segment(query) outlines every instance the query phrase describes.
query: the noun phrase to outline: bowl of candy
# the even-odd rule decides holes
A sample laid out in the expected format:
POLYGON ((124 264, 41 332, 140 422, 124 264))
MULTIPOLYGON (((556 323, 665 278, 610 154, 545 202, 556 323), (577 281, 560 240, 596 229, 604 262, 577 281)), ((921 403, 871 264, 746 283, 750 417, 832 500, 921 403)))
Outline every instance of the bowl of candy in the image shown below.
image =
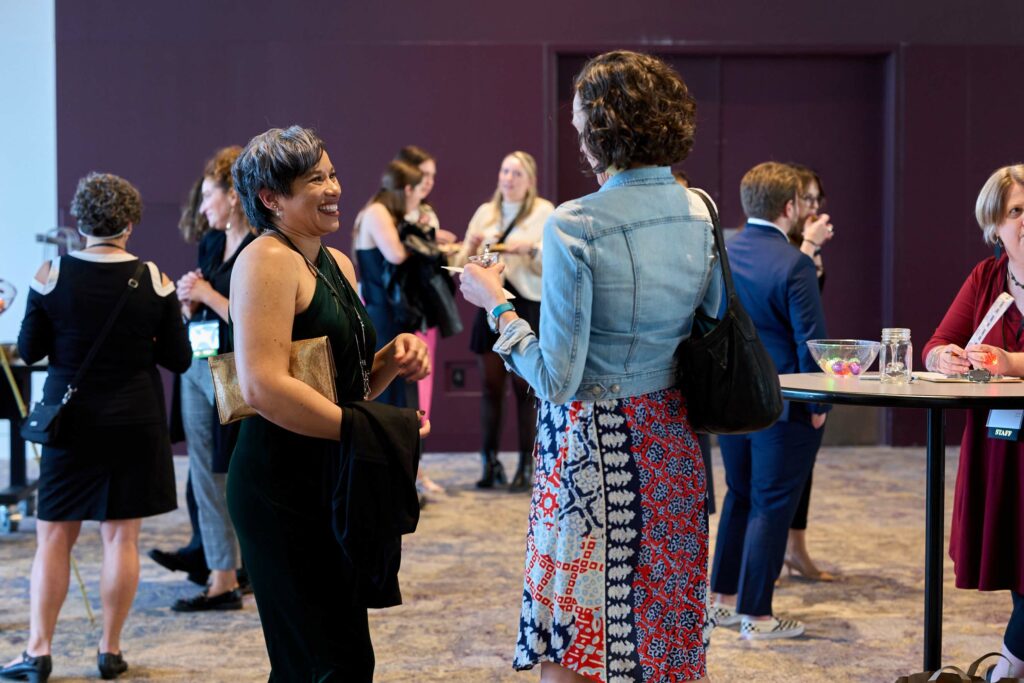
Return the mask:
POLYGON ((880 349, 880 343, 875 341, 848 339, 819 339, 806 342, 813 358, 824 373, 830 376, 841 377, 858 377, 865 373, 875 361, 880 349))

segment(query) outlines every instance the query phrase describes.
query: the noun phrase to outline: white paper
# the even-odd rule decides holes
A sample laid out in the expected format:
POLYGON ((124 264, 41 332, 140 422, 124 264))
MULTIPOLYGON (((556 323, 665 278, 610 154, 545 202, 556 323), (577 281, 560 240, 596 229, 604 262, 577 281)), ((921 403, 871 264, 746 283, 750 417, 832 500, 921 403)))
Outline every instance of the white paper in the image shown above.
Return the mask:
POLYGON ((1004 292, 995 300, 976 330, 966 345, 968 346, 980 344, 995 324, 1003 315, 1013 302, 1013 297, 1009 294, 1004 292))

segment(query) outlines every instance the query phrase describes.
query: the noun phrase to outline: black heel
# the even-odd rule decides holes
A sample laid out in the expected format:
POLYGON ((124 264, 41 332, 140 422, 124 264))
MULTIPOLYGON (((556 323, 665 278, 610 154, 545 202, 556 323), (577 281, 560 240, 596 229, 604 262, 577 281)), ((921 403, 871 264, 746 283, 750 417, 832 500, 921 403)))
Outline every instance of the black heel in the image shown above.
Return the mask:
POLYGON ((128 666, 123 657, 123 653, 103 653, 97 652, 97 664, 101 678, 105 680, 110 680, 117 679, 120 675, 128 670, 128 666))
POLYGON ((487 489, 493 488, 496 485, 503 485, 507 483, 507 478, 504 470, 498 458, 496 453, 490 452, 481 453, 482 469, 481 479, 476 482, 476 488, 487 489))
POLYGON ((20 662, 4 667, 0 671, 0 679, 11 680, 24 680, 30 683, 47 683, 52 671, 52 660, 50 655, 44 655, 33 657, 24 651, 20 662))
POLYGON ((520 454, 516 470, 512 480, 508 487, 511 492, 522 492, 531 490, 533 482, 534 466, 532 452, 525 454, 520 454))

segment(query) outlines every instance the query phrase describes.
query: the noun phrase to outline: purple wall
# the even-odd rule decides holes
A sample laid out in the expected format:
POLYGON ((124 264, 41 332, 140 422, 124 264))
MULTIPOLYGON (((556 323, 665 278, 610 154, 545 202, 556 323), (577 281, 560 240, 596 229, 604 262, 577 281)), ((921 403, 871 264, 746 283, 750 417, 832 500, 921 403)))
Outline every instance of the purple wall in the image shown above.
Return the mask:
MULTIPOLYGON (((195 253, 174 234, 179 204, 207 156, 220 145, 243 142, 269 126, 299 123, 316 127, 325 139, 344 186, 342 230, 331 243, 347 250, 352 218, 372 191, 386 162, 402 144, 418 143, 438 156, 439 178, 432 200, 445 227, 461 234, 474 208, 491 194, 501 156, 512 148, 531 151, 542 164, 541 193, 559 201, 594 187, 575 172, 577 158, 567 131, 567 83, 582 56, 618 46, 657 52, 676 62, 701 104, 697 145, 686 169, 718 198, 727 224, 739 222, 737 182, 744 169, 765 158, 805 161, 821 169, 841 234, 830 248, 826 308, 833 334, 874 338, 883 324, 910 326, 920 349, 973 264, 986 253, 970 215, 975 194, 990 169, 1020 159, 1013 127, 1024 100, 1016 83, 1024 5, 1017 0, 985 3, 985 11, 955 0, 894 4, 871 0, 849 8, 818 2, 763 3, 737 0, 723 7, 687 0, 654 0, 624 12, 621 2, 559 3, 520 2, 510 7, 477 2, 275 3, 186 0, 170 3, 57 0, 59 196, 64 216, 77 178, 92 169, 116 172, 139 184, 147 210, 132 247, 174 276, 191 267, 195 253)), ((477 376, 465 333, 442 346, 431 450, 477 448, 477 376), (450 387, 450 371, 459 366, 469 371, 465 389, 450 387)), ((911 412, 892 422, 895 443, 921 443, 924 419, 911 412)))

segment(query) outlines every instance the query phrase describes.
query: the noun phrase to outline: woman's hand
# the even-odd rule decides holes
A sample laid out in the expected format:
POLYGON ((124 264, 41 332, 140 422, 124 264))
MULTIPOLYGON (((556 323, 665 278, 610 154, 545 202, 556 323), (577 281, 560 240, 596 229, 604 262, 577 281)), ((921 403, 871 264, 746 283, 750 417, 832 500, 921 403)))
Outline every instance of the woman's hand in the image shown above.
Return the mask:
POLYGON ((181 276, 176 283, 176 292, 180 301, 190 301, 193 299, 192 294, 192 288, 196 280, 201 278, 201 273, 197 270, 188 272, 181 276))
POLYGON ((420 421, 419 434, 420 439, 427 437, 431 431, 431 424, 424 411, 420 410, 416 410, 420 421))
POLYGON ((192 282, 189 297, 192 302, 208 305, 211 292, 215 294, 215 291, 208 281, 201 277, 196 277, 192 282))
POLYGON ((977 344, 966 347, 966 357, 975 368, 988 370, 994 374, 1003 375, 1016 375, 1011 354, 998 347, 986 344, 977 344))
POLYGON ((809 241, 820 249, 828 240, 832 239, 835 230, 830 222, 830 216, 827 214, 822 214, 816 217, 809 217, 805 225, 802 236, 804 240, 809 241))
POLYGON ((457 240, 457 236, 452 232, 438 228, 435 232, 435 238, 438 244, 443 245, 454 244, 457 240))
POLYGON ((524 239, 515 239, 504 242, 505 252, 506 253, 522 255, 530 255, 535 249, 535 242, 524 239))
POLYGON ((468 302, 489 311, 506 300, 502 285, 502 279, 501 274, 506 266, 502 263, 486 268, 469 262, 465 267, 460 276, 460 291, 468 302))
POLYGON ((477 253, 484 239, 483 233, 474 233, 472 234, 467 234, 465 241, 465 248, 468 254, 472 255, 477 253))
POLYGON ((966 351, 960 347, 954 344, 949 344, 941 347, 937 347, 930 355, 931 365, 929 369, 947 375, 962 374, 968 372, 971 368, 971 364, 968 359, 966 351))
POLYGON ((414 334, 401 333, 392 341, 390 360, 396 370, 396 374, 412 382, 427 377, 431 371, 428 350, 426 343, 414 334))

